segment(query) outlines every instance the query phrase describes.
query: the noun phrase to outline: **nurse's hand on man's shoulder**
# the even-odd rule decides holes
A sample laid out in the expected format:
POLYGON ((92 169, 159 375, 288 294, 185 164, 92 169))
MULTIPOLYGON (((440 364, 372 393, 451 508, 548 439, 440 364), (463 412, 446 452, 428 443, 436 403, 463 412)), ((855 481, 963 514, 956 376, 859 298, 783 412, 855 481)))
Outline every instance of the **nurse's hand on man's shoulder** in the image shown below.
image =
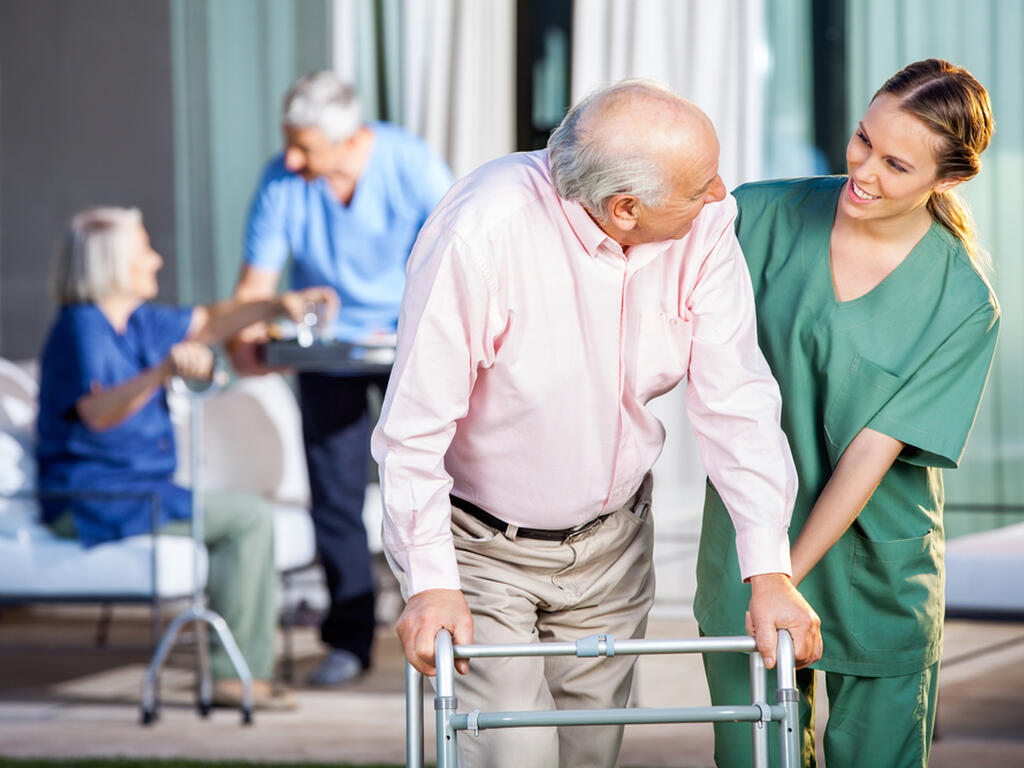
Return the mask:
POLYGON ((793 639, 796 668, 803 668, 817 661, 822 656, 822 642, 819 617, 811 606, 797 590, 788 575, 781 573, 753 575, 750 580, 752 590, 749 610, 746 616, 747 632, 754 638, 768 668, 774 668, 776 661, 778 629, 788 629, 793 639))
MULTIPOLYGON (((396 623, 396 629, 404 648, 408 661, 421 673, 430 676, 436 675, 435 662, 435 644, 438 631, 443 628, 451 632, 454 644, 459 645, 472 643, 473 633, 473 623, 472 616, 464 596, 460 590, 440 589, 429 589, 411 596, 396 623)), ((468 673, 469 659, 460 659, 455 662, 456 670, 462 674, 468 673)))

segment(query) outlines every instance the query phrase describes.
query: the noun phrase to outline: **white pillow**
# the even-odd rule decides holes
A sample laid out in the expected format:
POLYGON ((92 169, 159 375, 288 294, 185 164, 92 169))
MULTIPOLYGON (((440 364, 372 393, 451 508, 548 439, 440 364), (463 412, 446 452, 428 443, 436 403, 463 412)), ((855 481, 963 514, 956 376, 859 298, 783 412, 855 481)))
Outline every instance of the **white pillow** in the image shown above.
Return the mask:
POLYGON ((34 453, 35 427, 37 408, 38 385, 31 375, 19 366, 0 358, 0 493, 9 494, 34 491, 36 487, 36 466, 34 453))
POLYGON ((36 464, 30 440, 25 438, 20 439, 13 433, 2 431, 0 435, 0 494, 6 495, 35 492, 36 487, 36 464))

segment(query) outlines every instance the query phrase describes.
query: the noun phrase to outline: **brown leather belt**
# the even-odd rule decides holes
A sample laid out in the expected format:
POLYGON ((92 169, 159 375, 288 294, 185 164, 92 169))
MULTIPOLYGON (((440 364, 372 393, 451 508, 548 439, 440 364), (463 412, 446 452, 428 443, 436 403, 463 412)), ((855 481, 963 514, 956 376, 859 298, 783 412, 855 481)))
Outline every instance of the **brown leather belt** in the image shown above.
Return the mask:
POLYGON ((450 494, 451 504, 488 526, 504 533, 514 528, 516 537, 550 541, 556 541, 563 542, 599 526, 610 514, 602 515, 588 522, 576 527, 556 530, 516 527, 492 515, 473 503, 450 494))

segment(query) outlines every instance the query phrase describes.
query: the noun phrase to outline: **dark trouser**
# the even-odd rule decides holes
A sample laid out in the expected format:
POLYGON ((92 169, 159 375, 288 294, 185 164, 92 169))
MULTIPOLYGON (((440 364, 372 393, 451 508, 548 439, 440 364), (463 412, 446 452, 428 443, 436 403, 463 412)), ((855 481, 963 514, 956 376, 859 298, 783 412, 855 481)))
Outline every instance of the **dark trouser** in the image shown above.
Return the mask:
POLYGON ((371 384, 386 389, 387 376, 344 377, 305 373, 298 376, 305 448, 312 492, 312 511, 317 547, 330 595, 329 611, 321 626, 321 639, 333 648, 347 650, 359 657, 365 668, 371 664, 371 648, 375 624, 375 604, 372 562, 362 517, 369 459, 370 420, 368 410, 367 390, 371 384))

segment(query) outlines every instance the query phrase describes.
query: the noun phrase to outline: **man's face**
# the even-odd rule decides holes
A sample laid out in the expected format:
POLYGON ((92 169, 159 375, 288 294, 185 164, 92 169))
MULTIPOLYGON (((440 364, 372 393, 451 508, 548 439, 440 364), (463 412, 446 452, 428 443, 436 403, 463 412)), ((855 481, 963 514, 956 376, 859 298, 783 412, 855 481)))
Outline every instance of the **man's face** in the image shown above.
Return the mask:
POLYGON ((649 208, 640 205, 636 226, 631 234, 636 244, 683 238, 690 230, 693 222, 706 204, 722 200, 727 192, 718 172, 718 141, 710 127, 698 144, 696 151, 691 146, 686 153, 677 153, 668 157, 670 188, 667 198, 658 206, 649 208))
POLYGON ((337 167, 345 141, 331 144, 318 127, 300 127, 284 126, 285 146, 284 162, 287 169, 300 175, 308 181, 325 175, 337 167))

